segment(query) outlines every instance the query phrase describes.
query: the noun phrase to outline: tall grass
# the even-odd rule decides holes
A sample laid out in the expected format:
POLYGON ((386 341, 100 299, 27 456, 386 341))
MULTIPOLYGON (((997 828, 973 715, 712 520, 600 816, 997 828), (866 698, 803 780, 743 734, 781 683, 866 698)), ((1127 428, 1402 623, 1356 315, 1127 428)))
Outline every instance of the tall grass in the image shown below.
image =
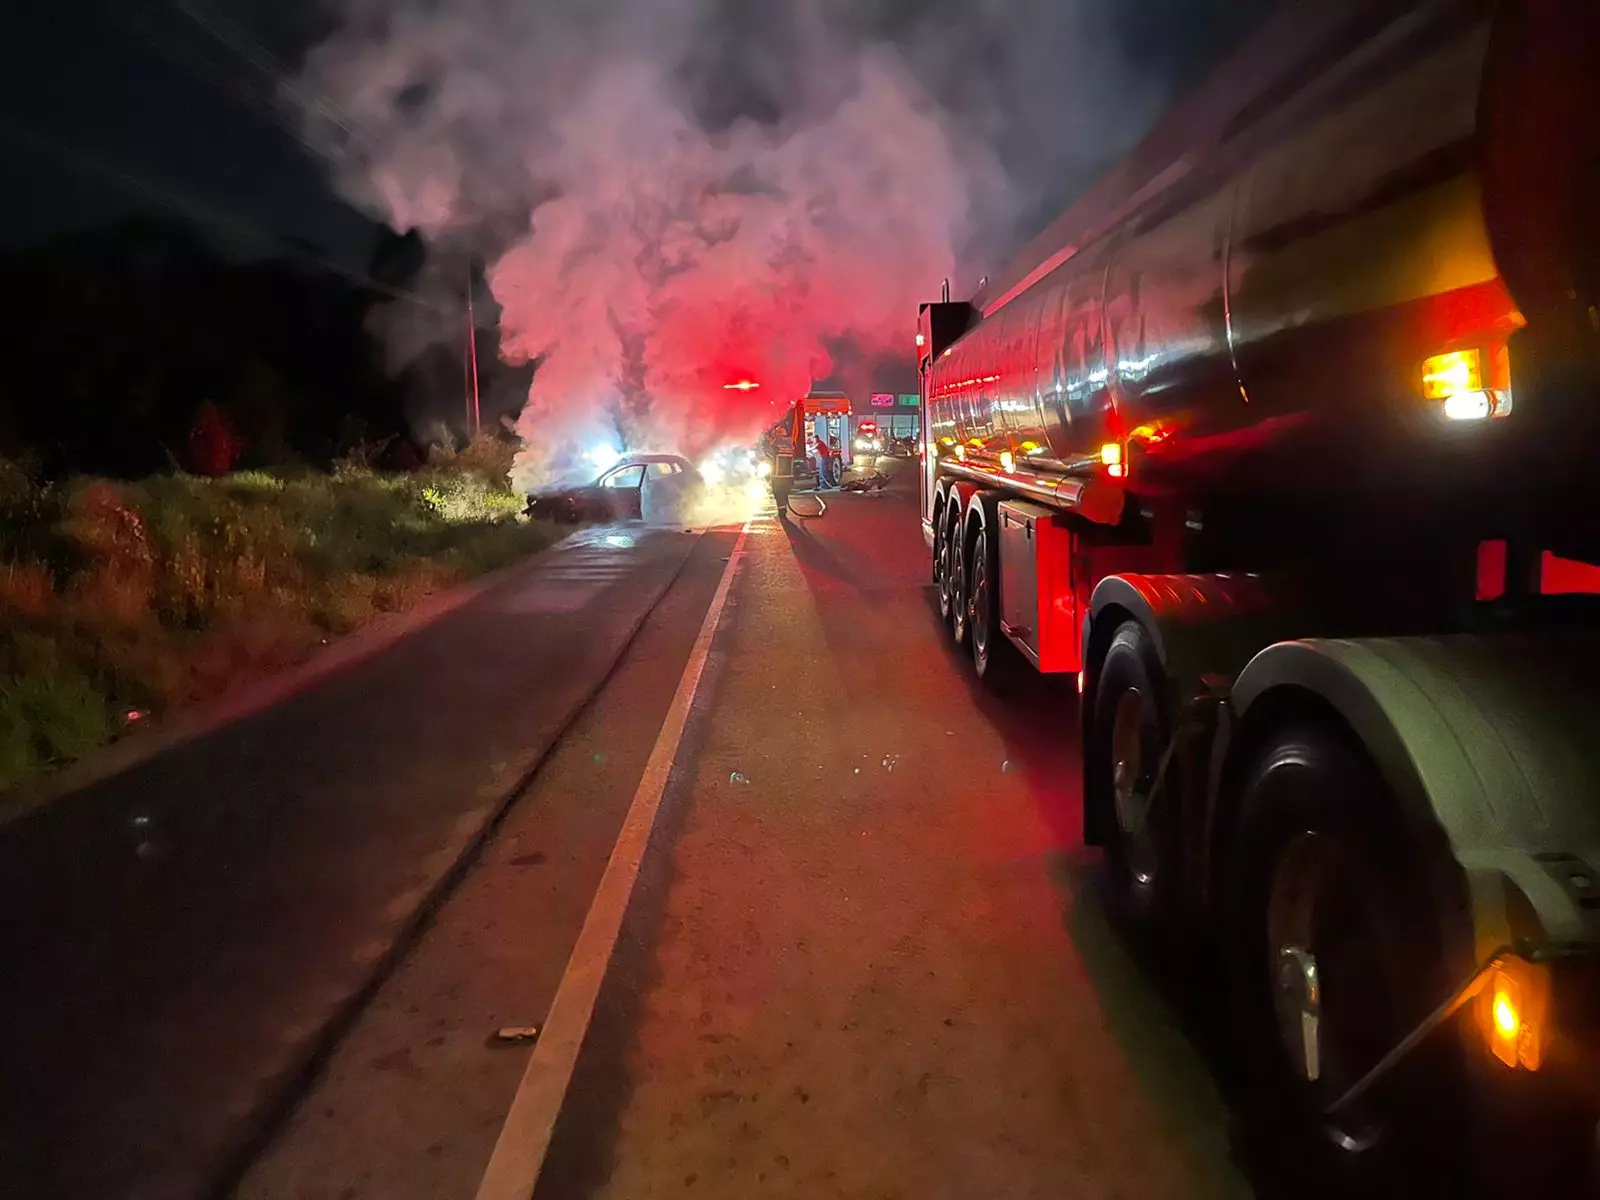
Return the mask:
POLYGON ((380 614, 403 611, 433 592, 537 550, 558 536, 552 526, 524 519, 521 499, 507 490, 495 450, 471 447, 414 475, 382 475, 358 466, 288 476, 246 471, 216 480, 168 475, 130 484, 85 478, 51 486, 34 481, 18 464, 0 461, 0 789, 76 759, 116 736, 132 721, 204 699, 304 658, 330 636, 357 629, 380 614))

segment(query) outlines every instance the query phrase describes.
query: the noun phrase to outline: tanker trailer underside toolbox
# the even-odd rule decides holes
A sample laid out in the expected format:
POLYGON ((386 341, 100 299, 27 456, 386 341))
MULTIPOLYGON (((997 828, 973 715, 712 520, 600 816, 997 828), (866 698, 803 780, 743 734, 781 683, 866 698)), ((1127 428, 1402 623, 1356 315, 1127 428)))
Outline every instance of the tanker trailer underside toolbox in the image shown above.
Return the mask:
POLYGON ((1040 672, 1055 673, 1077 672, 1080 668, 1081 615, 1073 582, 1073 538, 1070 530, 1056 522, 1057 513, 1043 505, 1009 499, 998 504, 1001 578, 1000 601, 1002 630, 1040 672))

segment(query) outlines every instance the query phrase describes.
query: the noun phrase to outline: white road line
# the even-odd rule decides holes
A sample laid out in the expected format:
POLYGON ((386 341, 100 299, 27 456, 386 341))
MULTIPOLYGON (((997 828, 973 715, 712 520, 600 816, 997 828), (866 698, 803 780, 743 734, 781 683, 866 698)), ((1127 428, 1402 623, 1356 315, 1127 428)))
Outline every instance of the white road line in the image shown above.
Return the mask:
POLYGON ((533 1194, 620 929, 679 746, 750 526, 741 529, 697 637, 566 968, 476 1194, 476 1200, 528 1200, 533 1194))

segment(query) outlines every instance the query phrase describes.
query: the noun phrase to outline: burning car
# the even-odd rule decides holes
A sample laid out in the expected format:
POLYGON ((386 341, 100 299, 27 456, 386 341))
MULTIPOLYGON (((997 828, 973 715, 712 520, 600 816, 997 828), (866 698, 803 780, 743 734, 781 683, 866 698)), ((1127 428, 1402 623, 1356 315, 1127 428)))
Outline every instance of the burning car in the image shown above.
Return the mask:
POLYGON ((590 483, 539 490, 528 497, 527 512, 530 517, 545 518, 567 523, 647 519, 654 514, 680 513, 696 502, 706 485, 701 472, 687 458, 672 454, 636 454, 621 457, 590 483))

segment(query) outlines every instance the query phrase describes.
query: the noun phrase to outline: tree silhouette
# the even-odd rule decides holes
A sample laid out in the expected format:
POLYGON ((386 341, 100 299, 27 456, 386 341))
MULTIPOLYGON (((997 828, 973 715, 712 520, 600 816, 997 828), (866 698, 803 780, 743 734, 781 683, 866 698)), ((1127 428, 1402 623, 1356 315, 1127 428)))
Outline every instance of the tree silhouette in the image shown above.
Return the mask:
POLYGON ((77 471, 128 478, 168 469, 175 460, 202 473, 295 460, 326 464, 356 449, 347 434, 359 425, 362 447, 417 440, 416 431, 442 427, 463 439, 468 421, 462 381, 464 324, 447 318, 439 323, 437 344, 398 378, 387 374, 378 318, 395 305, 450 303, 453 297, 418 294, 473 273, 479 320, 479 365, 483 422, 520 411, 533 367, 511 367, 498 361, 497 311, 484 283, 482 263, 441 259, 430 272, 427 248, 416 233, 385 235, 370 259, 369 284, 304 257, 231 262, 182 224, 141 216, 0 257, 0 326, 7 330, 7 362, 0 374, 0 455, 34 457, 48 476, 77 471))

